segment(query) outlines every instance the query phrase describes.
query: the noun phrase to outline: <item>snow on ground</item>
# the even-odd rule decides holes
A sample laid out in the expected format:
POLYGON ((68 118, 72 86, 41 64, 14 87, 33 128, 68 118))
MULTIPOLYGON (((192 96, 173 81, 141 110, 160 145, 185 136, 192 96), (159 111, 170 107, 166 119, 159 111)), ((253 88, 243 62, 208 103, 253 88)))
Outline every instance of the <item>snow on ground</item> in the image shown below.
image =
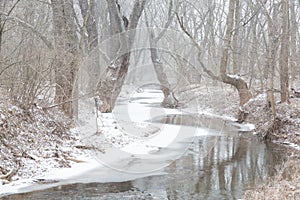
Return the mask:
POLYGON ((57 168, 64 168, 68 169, 76 163, 81 161, 78 158, 86 154, 76 146, 81 145, 78 141, 78 134, 69 130, 72 126, 70 120, 63 115, 57 108, 48 109, 44 109, 37 105, 33 105, 29 108, 22 107, 22 104, 12 103, 8 97, 1 90, 0 103, 0 154, 0 196, 14 191, 19 187, 33 183, 50 171, 57 168))
MULTIPOLYGON (((33 191, 35 185, 42 186, 45 184, 55 184, 59 181, 66 179, 66 180, 92 169, 100 166, 99 162, 92 158, 90 158, 85 155, 82 155, 77 157, 78 161, 79 159, 83 162, 77 163, 73 163, 71 167, 69 168, 56 168, 52 166, 46 172, 32 176, 31 178, 21 179, 11 182, 11 183, 0 186, 0 197, 3 196, 16 193, 33 191)), ((40 189, 42 188, 36 187, 36 189, 40 189)), ((45 168, 46 164, 44 164, 45 168)))
MULTIPOLYGON (((179 115, 191 112, 218 118, 228 121, 235 121, 233 117, 222 116, 210 113, 209 109, 203 110, 203 105, 194 110, 182 109, 183 110, 160 108, 160 103, 163 99, 163 95, 160 91, 153 89, 143 89, 135 92, 131 92, 131 95, 121 94, 119 100, 113 113, 107 114, 97 112, 95 106, 93 99, 86 99, 79 102, 79 115, 77 127, 73 132, 79 133, 82 142, 74 145, 86 149, 85 152, 78 150, 72 151, 71 147, 62 147, 62 150, 71 152, 71 158, 76 162, 71 162, 68 168, 58 168, 54 165, 47 166, 47 162, 42 162, 41 165, 47 171, 30 176, 26 179, 16 180, 6 185, 0 186, 0 196, 6 193, 14 193, 22 191, 26 188, 30 191, 34 185, 42 183, 65 184, 72 179, 73 182, 82 181, 110 181, 115 177, 119 181, 137 177, 146 176, 150 173, 155 173, 183 154, 189 144, 195 136, 204 136, 209 134, 209 130, 203 128, 184 126, 180 126, 171 124, 153 123, 151 120, 156 117, 168 115, 179 115), (101 178, 92 175, 96 173, 103 174, 101 178), (88 151, 89 155, 84 154, 88 151), (201 113, 198 109, 202 109, 201 113)), ((252 125, 243 125, 235 124, 236 128, 250 130, 254 129, 252 125)))
MULTIPOLYGON (((150 122, 152 118, 160 115, 173 114, 181 114, 180 111, 173 109, 165 109, 158 106, 154 107, 148 106, 162 101, 162 93, 150 90, 142 93, 138 93, 127 103, 123 104, 121 103, 117 105, 114 113, 110 114, 104 114, 98 113, 98 118, 95 108, 92 103, 81 102, 80 106, 79 121, 78 126, 74 131, 80 133, 82 143, 76 146, 81 146, 90 150, 92 156, 88 157, 81 155, 73 155, 79 163, 73 163, 70 168, 56 168, 50 164, 50 168, 46 172, 29 177, 31 178, 17 180, 0 187, 0 194, 15 193, 22 191, 28 191, 23 188, 35 188, 34 185, 42 183, 57 184, 57 182, 64 182, 73 177, 78 176, 94 169, 102 169, 102 171, 108 171, 111 176, 119 170, 124 170, 126 172, 140 172, 141 164, 139 163, 135 165, 130 163, 136 159, 144 160, 146 161, 144 169, 148 171, 141 171, 146 175, 150 172, 164 167, 172 158, 174 159, 183 153, 179 151, 168 152, 163 155, 158 152, 165 147, 171 146, 177 149, 182 147, 177 143, 184 138, 192 137, 196 133, 194 128, 192 134, 180 134, 193 128, 188 127, 184 130, 179 126, 167 124, 155 124, 150 122), (150 160, 154 160, 159 161, 158 164, 152 164, 146 163, 150 160)), ((200 135, 207 134, 207 131, 203 130, 200 135)), ((123 179, 129 179, 128 176, 137 177, 130 174, 123 179)), ((77 181, 81 180, 83 178, 78 178, 77 181)), ((46 162, 42 167, 46 167, 46 162)), ((111 180, 107 177, 106 180, 111 180)), ((94 179, 90 177, 91 181, 94 179)))
MULTIPOLYGON (((122 151, 132 154, 149 154, 159 150, 160 148, 169 146, 178 136, 176 133, 180 133, 180 127, 175 125, 165 124, 157 124, 150 122, 153 118, 169 114, 182 114, 181 111, 174 109, 167 109, 159 106, 155 107, 151 107, 151 105, 160 103, 163 99, 162 93, 156 90, 145 89, 143 92, 137 92, 128 99, 122 99, 116 106, 112 114, 103 114, 99 113, 98 125, 101 130, 101 137, 93 134, 97 128, 96 120, 92 119, 88 126, 91 127, 94 122, 94 130, 91 130, 87 137, 84 132, 85 143, 91 143, 95 145, 99 144, 95 141, 104 141, 112 143, 109 146, 118 148, 122 151)), ((87 130, 87 129, 85 124, 81 130, 87 130)), ((83 116, 87 115, 86 112, 83 116)), ((93 112, 89 113, 93 115, 93 112)))
MULTIPOLYGON (((295 145, 300 146, 300 98, 291 98, 289 104, 285 103, 276 103, 276 114, 275 121, 271 110, 268 106, 266 98, 266 95, 262 94, 254 98, 246 104, 244 108, 249 114, 247 121, 256 125, 255 134, 261 138, 292 147, 295 147, 295 149, 299 149, 295 145), (293 143, 294 145, 289 145, 293 143)), ((275 98, 276 102, 280 102, 280 95, 276 93, 275 98)))

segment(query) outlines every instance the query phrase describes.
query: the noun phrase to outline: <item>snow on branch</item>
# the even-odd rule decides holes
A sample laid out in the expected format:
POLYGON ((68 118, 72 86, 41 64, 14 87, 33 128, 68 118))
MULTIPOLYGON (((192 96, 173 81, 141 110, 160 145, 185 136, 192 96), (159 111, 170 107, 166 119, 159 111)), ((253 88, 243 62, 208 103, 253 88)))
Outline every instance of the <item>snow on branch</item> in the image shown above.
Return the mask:
POLYGON ((237 79, 242 79, 240 75, 238 74, 227 74, 227 76, 233 79, 239 80, 237 79))

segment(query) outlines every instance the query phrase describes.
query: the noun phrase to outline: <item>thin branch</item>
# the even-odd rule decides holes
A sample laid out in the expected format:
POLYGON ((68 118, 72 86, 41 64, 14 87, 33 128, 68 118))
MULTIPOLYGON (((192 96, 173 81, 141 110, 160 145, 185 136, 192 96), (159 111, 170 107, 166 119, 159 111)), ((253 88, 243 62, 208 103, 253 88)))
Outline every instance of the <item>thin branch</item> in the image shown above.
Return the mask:
POLYGON ((48 1, 37 0, 35 1, 39 2, 43 4, 50 5, 52 4, 48 1))
MULTIPOLYGON (((4 14, 7 16, 9 16, 12 12, 16 6, 20 1, 21 0, 17 0, 15 3, 8 12, 9 13, 4 14)), ((3 23, 3 24, 0 25, 1 27, 0 28, 0 32, 3 32, 5 25, 8 19, 6 18, 3 23)), ((0 14, 2 14, 1 11, 0 14)))
POLYGON ((172 15, 173 3, 173 2, 174 1, 170 0, 170 4, 168 12, 168 20, 165 25, 163 31, 159 33, 159 34, 155 39, 156 42, 162 38, 168 28, 171 24, 171 23, 173 20, 175 14, 176 12, 177 13, 179 6, 179 5, 178 3, 175 9, 175 12, 174 11, 172 15))
POLYGON ((199 52, 198 51, 198 56, 197 58, 200 64, 200 65, 204 71, 206 73, 214 80, 222 81, 221 77, 220 77, 216 75, 204 65, 204 64, 201 60, 202 49, 200 45, 196 42, 194 38, 186 29, 184 25, 183 18, 183 17, 180 18, 177 12, 176 15, 176 16, 180 26, 182 30, 190 39, 196 47, 197 48, 199 52))
POLYGON ((0 77, 8 68, 12 67, 12 66, 23 62, 24 61, 18 61, 20 62, 15 62, 10 64, 0 71, 0 77))
POLYGON ((28 23, 24 21, 17 17, 9 17, 9 14, 4 12, 0 11, 0 14, 2 14, 6 16, 7 16, 7 20, 11 20, 30 30, 42 40, 49 49, 53 49, 53 47, 52 43, 48 40, 46 36, 45 36, 41 33, 35 29, 35 27, 28 23))

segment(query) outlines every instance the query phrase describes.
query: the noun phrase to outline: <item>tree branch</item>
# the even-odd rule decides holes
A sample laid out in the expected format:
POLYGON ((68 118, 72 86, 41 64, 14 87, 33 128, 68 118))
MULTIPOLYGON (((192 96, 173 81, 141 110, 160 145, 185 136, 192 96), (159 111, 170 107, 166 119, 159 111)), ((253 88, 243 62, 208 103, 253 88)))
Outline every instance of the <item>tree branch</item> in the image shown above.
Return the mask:
POLYGON ((183 18, 183 17, 180 18, 177 12, 176 15, 176 16, 180 26, 182 30, 190 39, 198 50, 199 51, 198 54, 197 58, 200 64, 200 65, 206 74, 208 74, 210 78, 212 78, 214 80, 222 81, 221 77, 220 77, 216 75, 204 65, 204 64, 201 60, 202 49, 200 45, 196 42, 194 38, 187 30, 184 25, 183 18))
POLYGON ((17 17, 10 17, 9 14, 4 12, 0 11, 0 14, 7 16, 6 20, 10 20, 14 21, 14 22, 19 24, 25 28, 26 28, 30 30, 37 36, 42 40, 49 49, 53 49, 53 47, 52 43, 48 40, 46 36, 45 36, 41 33, 34 28, 36 27, 34 27, 30 24, 24 21, 17 17))

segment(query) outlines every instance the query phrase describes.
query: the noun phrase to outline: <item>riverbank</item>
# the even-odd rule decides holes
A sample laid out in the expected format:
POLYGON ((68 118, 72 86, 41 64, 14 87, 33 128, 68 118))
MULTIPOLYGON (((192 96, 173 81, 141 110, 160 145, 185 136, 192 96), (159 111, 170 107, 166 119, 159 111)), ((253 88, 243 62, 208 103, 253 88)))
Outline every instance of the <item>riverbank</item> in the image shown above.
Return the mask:
MULTIPOLYGON (((152 90, 151 96, 144 97, 149 93, 142 94, 143 91, 137 91, 121 94, 119 103, 113 114, 99 114, 95 120, 95 108, 92 100, 88 105, 92 105, 90 109, 84 105, 80 116, 82 126, 71 131, 72 123, 57 110, 46 110, 35 105, 30 110, 23 109, 19 106, 11 104, 8 99, 3 99, 1 106, 1 132, 4 138, 1 142, 1 160, 6 158, 6 167, 2 174, 2 186, 0 186, 0 194, 11 193, 17 193, 19 188, 34 184, 49 184, 75 176, 87 170, 97 167, 101 168, 99 161, 103 161, 109 167, 120 169, 130 166, 132 170, 140 170, 139 163, 131 162, 135 159, 142 159, 144 155, 156 152, 170 144, 175 139, 160 133, 167 132, 186 133, 187 131, 176 129, 172 126, 164 125, 165 126, 150 125, 145 122, 162 115, 180 115, 188 113, 199 112, 228 121, 234 120, 231 116, 235 115, 239 105, 233 100, 238 98, 234 89, 225 86, 221 91, 210 88, 211 92, 201 89, 195 94, 202 98, 179 110, 161 108, 159 105, 163 97, 161 93, 152 90), (113 158, 116 149, 122 151, 122 159, 119 155, 113 158), (87 155, 87 151, 98 157, 98 161, 87 155), (79 143, 79 132, 87 135, 80 135, 83 143, 79 143), (139 106, 143 107, 143 112, 136 111, 139 106), (13 138, 7 146, 7 138, 13 138), (8 146, 8 152, 2 151, 8 146), (150 104, 154 107, 148 107, 146 103, 150 104), (127 106, 125 102, 131 102, 127 106), (122 163, 118 162, 121 158, 122 163)), ((263 97, 258 96, 251 101, 249 108, 256 108, 256 112, 250 111, 249 119, 254 123, 260 122, 263 115, 256 119, 253 115, 258 113, 262 114, 265 102, 263 97)), ((297 182, 299 171, 295 170, 288 170, 295 179, 287 179, 285 175, 282 179, 291 185, 297 182)), ((292 150, 287 155, 287 159, 297 161, 296 150, 292 150)), ((257 196, 257 191, 264 192, 269 186, 265 185, 262 190, 256 189, 248 191, 246 195, 251 195, 251 191, 257 196)), ((297 120, 297 107, 293 111, 291 120, 297 120)), ((258 135, 259 128, 253 131, 253 135, 258 135)), ((290 188, 298 192, 297 185, 290 188)), ((202 129, 200 134, 206 134, 202 129)), ((281 184, 286 182, 274 181, 281 184)), ((290 162, 291 167, 294 162, 290 162)), ((161 166, 153 166, 156 168, 161 166)), ((160 160, 159 165, 162 165, 160 160)), ((296 128, 290 130, 297 130, 296 128)))
MULTIPOLYGON (((263 94, 256 97, 245 106, 245 111, 249 113, 247 120, 248 121, 256 124, 256 129, 254 133, 256 135, 262 140, 271 141, 286 146, 290 147, 286 156, 286 160, 278 171, 277 176, 270 178, 269 182, 252 189, 245 193, 244 199, 272 199, 276 200, 295 199, 300 199, 300 98, 291 98, 289 103, 276 103, 276 116, 274 121, 272 113, 265 100, 266 95, 263 94)), ((276 102, 279 102, 279 95, 276 95, 276 102)))
MULTIPOLYGON (((276 112, 275 121, 266 99, 267 95, 263 93, 261 94, 257 94, 243 107, 243 111, 248 114, 244 123, 250 123, 255 125, 255 129, 250 132, 262 141, 270 141, 287 147, 288 151, 285 161, 279 169, 277 175, 271 178, 269 182, 267 183, 248 190, 243 198, 248 199, 299 199, 300 197, 300 124, 300 98, 291 98, 289 103, 280 103, 280 94, 275 92, 276 112)), ((238 116, 239 105, 238 104, 239 98, 235 89, 224 84, 222 87, 212 87, 206 88, 204 87, 196 89, 193 95, 199 96, 197 99, 197 104, 204 109, 208 107, 203 105, 210 105, 210 112, 227 116, 238 116)))
POLYGON ((19 180, 38 176, 43 174, 49 170, 55 168, 67 168, 71 167, 72 163, 77 162, 76 158, 80 155, 83 155, 83 152, 77 148, 78 136, 74 132, 70 131, 73 126, 70 119, 66 118, 57 108, 47 109, 43 109, 37 105, 33 105, 29 108, 23 108, 21 104, 14 103, 5 95, 1 95, 0 100, 0 158, 1 162, 0 169, 0 185, 5 184, 19 180))
POLYGON ((87 153, 88 149, 80 142, 80 138, 78 132, 74 126, 73 122, 68 118, 59 110, 55 107, 48 109, 43 107, 38 102, 26 109, 22 104, 14 102, 1 90, 0 101, 0 193, 0 197, 15 193, 19 193, 21 189, 37 184, 45 185, 57 182, 58 179, 67 179, 99 165, 97 161, 91 158, 87 153))
POLYGON ((242 199, 248 200, 257 199, 261 199, 284 200, 289 200, 300 199, 300 160, 299 162, 300 157, 299 153, 289 156, 288 160, 284 163, 279 171, 275 177, 271 178, 268 183, 258 186, 257 187, 247 191, 242 199))
MULTIPOLYGON (((179 110, 161 108, 160 106, 156 108, 151 108, 144 105, 140 100, 140 93, 135 93, 135 103, 130 104, 130 108, 121 104, 117 106, 113 114, 96 114, 93 99, 86 106, 86 101, 79 102, 81 107, 77 124, 75 130, 69 119, 64 117, 62 113, 57 110, 45 110, 38 106, 32 107, 29 111, 22 109, 15 105, 10 104, 8 99, 5 101, 7 105, 2 104, 2 108, 3 119, 13 120, 14 124, 22 124, 21 135, 17 125, 12 134, 6 136, 10 143, 11 152, 24 151, 31 157, 14 157, 16 154, 11 153, 9 159, 7 157, 7 166, 13 165, 16 169, 14 174, 4 171, 0 188, 0 196, 9 194, 32 191, 38 189, 44 189, 55 185, 75 183, 78 181, 86 181, 84 177, 79 177, 84 173, 90 174, 94 169, 98 169, 98 175, 108 172, 94 181, 104 182, 118 180, 120 182, 154 174, 149 172, 167 165, 164 161, 169 162, 170 156, 163 160, 154 164, 146 165, 141 168, 139 163, 135 166, 131 161, 135 159, 163 159, 150 153, 156 152, 172 143, 174 138, 169 136, 168 132, 178 131, 177 128, 170 125, 150 125, 144 122, 158 115, 165 114, 179 114, 179 110), (112 174, 128 170, 127 176, 123 173, 115 176, 112 174), (12 107, 17 112, 5 112, 12 107), (129 114, 127 109, 131 110, 131 118, 126 115, 129 114), (26 127, 32 127, 35 131, 27 130, 26 127), (53 154, 47 155, 49 150, 53 150, 53 154), (31 145, 27 145, 28 141, 34 141, 31 145), (53 132, 59 128, 59 131, 53 132), (138 107, 143 110, 136 109, 138 107)), ((150 93, 152 98, 150 104, 159 104, 163 97, 162 93, 154 92, 150 93)), ((8 127, 4 132, 10 133, 11 126, 5 125, 13 122, 5 120, 3 127, 8 127)), ((4 152, 1 157, 5 158, 4 152)), ((177 153, 181 155, 182 151, 177 153)))
MULTIPOLYGON (((251 132, 263 141, 269 141, 291 147, 300 150, 300 98, 290 98, 290 103, 280 103, 280 94, 275 92, 276 112, 275 121, 271 109, 268 104, 266 99, 267 95, 264 93, 256 93, 249 102, 244 105, 243 110, 246 114, 246 117, 244 123, 250 123, 255 125, 255 129, 251 132)), ((188 91, 179 93, 179 97, 181 101, 186 103, 190 107, 195 107, 195 109, 205 111, 227 117, 229 116, 238 118, 239 109, 239 97, 236 89, 225 84, 218 83, 218 85, 213 86, 197 85, 189 87, 191 88, 195 88, 188 91), (194 101, 187 101, 187 99, 194 99, 194 101)))

